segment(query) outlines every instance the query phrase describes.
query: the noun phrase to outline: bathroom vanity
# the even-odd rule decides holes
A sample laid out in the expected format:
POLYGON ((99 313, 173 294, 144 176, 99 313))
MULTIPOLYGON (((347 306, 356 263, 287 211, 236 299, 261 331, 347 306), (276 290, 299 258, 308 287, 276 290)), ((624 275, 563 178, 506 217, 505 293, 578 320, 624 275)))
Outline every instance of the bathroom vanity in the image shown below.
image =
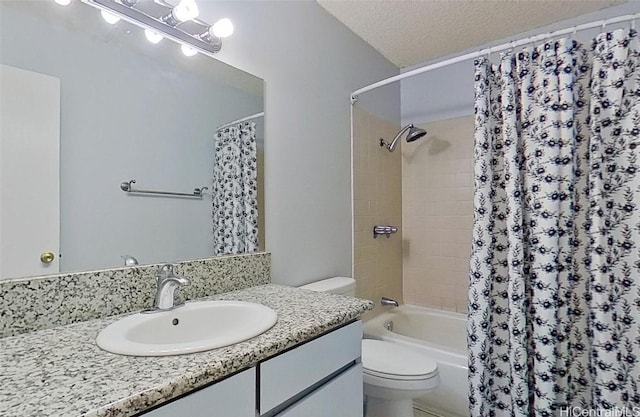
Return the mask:
POLYGON ((362 322, 358 321, 347 325, 260 363, 244 371, 141 415, 147 417, 169 417, 179 415, 188 415, 192 417, 219 416, 249 417, 262 416, 295 417, 333 417, 337 415, 358 416, 362 411, 362 370, 359 362, 362 331, 362 322))
POLYGON ((264 304, 278 313, 276 326, 255 338, 230 346, 194 354, 159 357, 137 357, 111 354, 100 349, 95 343, 96 336, 104 327, 118 320, 121 316, 87 321, 0 339, 0 360, 3 370, 0 380, 0 416, 139 416, 159 417, 175 415, 204 416, 312 416, 359 415, 362 411, 362 377, 360 363, 361 315, 372 307, 372 303, 365 300, 324 293, 316 293, 279 285, 267 284, 205 298, 209 300, 238 300, 264 304))

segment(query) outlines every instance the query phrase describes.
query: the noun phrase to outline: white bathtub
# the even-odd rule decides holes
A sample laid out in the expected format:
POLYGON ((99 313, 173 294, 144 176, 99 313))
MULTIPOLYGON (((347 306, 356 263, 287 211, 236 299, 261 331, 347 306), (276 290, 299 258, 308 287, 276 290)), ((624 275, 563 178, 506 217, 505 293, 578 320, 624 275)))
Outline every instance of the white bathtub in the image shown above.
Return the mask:
POLYGON ((437 389, 413 402, 416 408, 444 417, 465 417, 469 416, 467 377, 467 345, 466 341, 467 323, 466 315, 410 305, 402 305, 375 317, 364 324, 364 337, 393 341, 421 350, 437 362, 441 379, 441 384, 437 389), (391 332, 386 328, 389 322, 393 323, 391 332))

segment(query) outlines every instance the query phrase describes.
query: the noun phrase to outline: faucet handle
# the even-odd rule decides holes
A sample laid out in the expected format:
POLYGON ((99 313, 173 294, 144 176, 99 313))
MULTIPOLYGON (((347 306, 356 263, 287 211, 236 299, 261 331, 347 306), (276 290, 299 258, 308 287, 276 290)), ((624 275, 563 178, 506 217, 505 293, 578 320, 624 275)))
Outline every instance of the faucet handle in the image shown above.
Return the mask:
POLYGON ((185 276, 175 276, 171 277, 173 281, 177 283, 180 286, 187 286, 191 284, 191 281, 189 277, 185 276))
POLYGON ((158 278, 160 279, 164 279, 169 278, 174 276, 173 267, 173 265, 169 264, 164 264, 160 269, 158 273, 158 278))

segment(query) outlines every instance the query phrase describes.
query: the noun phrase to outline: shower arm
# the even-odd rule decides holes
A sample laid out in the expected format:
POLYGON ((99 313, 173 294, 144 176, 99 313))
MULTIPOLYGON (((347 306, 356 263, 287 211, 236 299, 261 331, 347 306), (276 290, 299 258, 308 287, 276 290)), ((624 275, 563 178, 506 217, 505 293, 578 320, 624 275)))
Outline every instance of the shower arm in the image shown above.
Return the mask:
POLYGON ((391 143, 387 143, 383 138, 380 138, 380 146, 385 147, 391 152, 394 150, 397 143, 401 136, 408 130, 414 127, 413 123, 408 125, 401 129, 400 131, 392 141, 391 143))

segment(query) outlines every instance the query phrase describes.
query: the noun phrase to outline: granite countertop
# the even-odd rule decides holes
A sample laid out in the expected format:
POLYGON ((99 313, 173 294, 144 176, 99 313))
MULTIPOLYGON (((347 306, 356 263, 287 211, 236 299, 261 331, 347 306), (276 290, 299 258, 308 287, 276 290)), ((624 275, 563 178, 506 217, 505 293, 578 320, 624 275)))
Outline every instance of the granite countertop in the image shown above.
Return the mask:
POLYGON ((57 416, 130 416, 253 365, 280 352, 355 319, 374 306, 370 301, 325 293, 316 293, 291 287, 269 284, 204 298, 257 302, 270 307, 278 313, 278 320, 275 326, 261 335, 241 343, 205 352, 177 356, 155 357, 139 357, 116 355, 102 350, 94 343, 98 333, 106 326, 123 316, 93 320, 6 338, 0 340, 0 415, 4 417, 57 416))

